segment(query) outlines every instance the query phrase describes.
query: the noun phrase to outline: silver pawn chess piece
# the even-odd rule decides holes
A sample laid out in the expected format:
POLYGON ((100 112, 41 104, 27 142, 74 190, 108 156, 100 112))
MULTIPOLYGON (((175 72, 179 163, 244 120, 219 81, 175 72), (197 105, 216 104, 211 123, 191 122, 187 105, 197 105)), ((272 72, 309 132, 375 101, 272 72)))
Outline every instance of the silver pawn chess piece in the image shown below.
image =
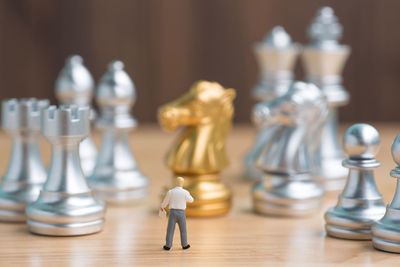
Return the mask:
POLYGON ((36 200, 46 179, 46 171, 41 158, 39 145, 40 127, 40 111, 49 105, 49 100, 25 99, 11 99, 2 101, 2 127, 12 139, 12 149, 7 170, 2 179, 0 185, 0 221, 18 222, 22 222, 26 221, 25 209, 27 204, 36 200))
POLYGON ((100 116, 96 121, 96 125, 103 134, 101 146, 93 175, 88 178, 89 184, 94 191, 97 197, 111 203, 123 204, 134 203, 144 198, 147 194, 148 179, 139 171, 136 161, 130 149, 129 142, 129 133, 136 125, 136 120, 130 115, 130 111, 135 101, 135 88, 133 82, 124 70, 124 66, 122 62, 118 61, 112 61, 108 67, 108 71, 101 79, 96 92, 96 101, 100 109, 100 116))
POLYGON ((393 198, 390 204, 386 208, 386 212, 382 219, 376 222, 372 227, 372 238, 374 247, 380 250, 397 253, 400 253, 400 134, 395 139, 392 145, 391 150, 392 156, 395 163, 397 164, 396 168, 391 171, 390 174, 393 178, 397 179, 397 184, 395 193, 393 198))
POLYGON ((349 95, 342 85, 342 80, 341 73, 345 63, 350 53, 350 47, 348 46, 339 44, 338 40, 342 34, 342 27, 339 23, 332 8, 328 7, 324 7, 319 9, 308 30, 308 34, 313 41, 303 49, 302 57, 306 74, 306 80, 317 85, 322 90, 326 97, 329 105, 329 115, 323 132, 321 144, 316 160, 319 167, 316 171, 316 177, 323 186, 325 190, 342 190, 345 184, 345 179, 348 171, 341 165, 344 155, 338 140, 337 125, 337 108, 348 103, 349 99, 349 95))
POLYGON ((55 106, 51 106, 42 112, 41 133, 52 144, 52 153, 48 176, 45 184, 37 200, 26 207, 28 228, 31 232, 44 235, 59 236, 69 236, 91 234, 101 230, 104 223, 105 207, 104 203, 94 198, 81 168, 78 148, 80 142, 86 138, 90 131, 90 124, 89 117, 90 111, 88 107, 65 106, 61 106, 57 109, 55 106))
MULTIPOLYGON (((300 49, 300 45, 292 43, 291 38, 281 26, 276 26, 269 32, 262 42, 258 43, 254 46, 254 50, 260 71, 260 82, 254 87, 252 92, 255 99, 259 101, 271 101, 286 93, 290 85, 293 81, 293 68, 300 49)), ((269 127, 258 131, 256 139, 249 153, 244 160, 245 166, 244 177, 248 179, 260 179, 262 176, 262 171, 254 166, 254 164, 265 144, 270 137, 272 132, 269 127)))
MULTIPOLYGON (((91 104, 93 96, 94 81, 89 71, 83 64, 83 59, 78 55, 74 55, 67 58, 64 68, 60 72, 55 84, 55 91, 56 97, 59 103, 65 105, 69 105, 73 104, 81 107, 84 106, 89 106, 91 109, 91 104)), ((87 138, 81 142, 79 149, 81 164, 85 176, 90 176, 94 169, 97 154, 97 150, 90 134, 87 138)), ((93 109, 91 111, 91 119, 93 118, 95 113, 93 109)))
POLYGON ((382 164, 374 158, 379 149, 380 139, 378 131, 370 125, 366 124, 354 124, 345 132, 343 144, 345 150, 349 157, 343 161, 343 166, 349 169, 349 171, 346 185, 343 191, 339 196, 338 202, 336 206, 330 209, 325 213, 326 229, 328 235, 339 238, 359 240, 371 240, 371 225, 385 214, 385 207, 382 196, 379 192, 375 183, 373 170, 382 164))
POLYGON ((313 158, 319 143, 322 126, 327 116, 328 109, 325 97, 316 85, 300 82, 294 82, 287 93, 273 101, 257 104, 253 111, 253 120, 257 127, 262 128, 271 127, 274 131, 257 160, 256 165, 265 173, 265 180, 258 183, 253 189, 253 196, 254 208, 257 213, 274 215, 293 216, 310 214, 317 210, 322 203, 323 189, 313 180, 312 171, 314 162, 313 158))

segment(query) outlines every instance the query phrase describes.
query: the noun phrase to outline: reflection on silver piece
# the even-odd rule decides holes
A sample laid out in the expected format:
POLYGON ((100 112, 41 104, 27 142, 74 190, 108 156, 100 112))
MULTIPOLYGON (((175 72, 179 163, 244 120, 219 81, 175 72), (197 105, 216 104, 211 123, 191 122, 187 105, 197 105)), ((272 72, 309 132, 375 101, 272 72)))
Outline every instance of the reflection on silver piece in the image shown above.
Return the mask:
POLYGON ((40 111, 49 105, 49 100, 25 99, 11 99, 2 101, 2 127, 12 139, 12 150, 7 170, 2 179, 0 185, 0 221, 18 222, 22 222, 26 221, 25 209, 27 204, 35 201, 38 197, 43 184, 46 179, 46 171, 41 159, 39 146, 40 126, 40 111))
POLYGON ((265 180, 257 184, 253 190, 254 209, 257 213, 290 216, 306 215, 315 211, 320 207, 323 194, 322 188, 314 182, 312 175, 313 165, 313 158, 320 141, 320 133, 328 112, 326 100, 319 88, 312 84, 300 82, 294 82, 287 93, 273 101, 257 104, 253 111, 253 121, 260 128, 270 127, 273 132, 256 162, 257 166, 266 174, 265 180))
POLYGON ((130 110, 136 100, 134 83, 123 69, 124 67, 123 63, 119 61, 110 62, 108 71, 102 78, 98 86, 96 93, 96 101, 100 109, 100 116, 96 121, 96 125, 103 133, 101 148, 96 163, 95 169, 93 175, 88 178, 89 184, 94 191, 97 197, 109 202, 116 203, 134 203, 144 198, 147 194, 148 180, 139 170, 129 146, 129 133, 136 125, 136 121, 130 114, 130 110))
MULTIPOLYGON (((262 42, 258 43, 254 46, 254 50, 260 70, 260 82, 253 88, 253 97, 259 101, 270 101, 286 93, 293 80, 293 67, 299 53, 300 46, 291 42, 291 38, 281 26, 275 26, 268 34, 262 42)), ((271 136, 272 131, 268 128, 259 131, 255 142, 250 152, 245 158, 245 171, 244 176, 248 179, 261 179, 262 173, 254 164, 265 144, 271 136)))
POLYGON ((341 73, 345 63, 350 53, 350 46, 340 45, 338 41, 342 34, 342 27, 335 16, 332 8, 328 7, 323 7, 318 11, 309 28, 308 33, 312 41, 309 45, 304 48, 302 55, 307 81, 315 84, 322 90, 326 97, 329 105, 329 115, 323 132, 320 149, 316 158, 318 168, 316 172, 316 177, 323 186, 325 190, 342 190, 344 186, 347 170, 341 165, 343 158, 343 153, 338 141, 337 124, 337 108, 348 103, 349 99, 349 95, 342 85, 342 80, 341 73))
MULTIPOLYGON (((83 64, 83 59, 78 55, 74 55, 67 58, 64 68, 60 72, 55 84, 55 91, 57 100, 64 105, 69 105, 73 104, 81 107, 86 106, 91 107, 91 103, 93 95, 94 82, 90 73, 83 64)), ((89 136, 80 144, 79 151, 81 161, 81 165, 85 176, 91 175, 93 171, 97 154, 97 150, 89 132, 89 136)), ((94 117, 94 110, 91 110, 91 118, 94 117)))
POLYGON ((361 240, 371 240, 371 225, 385 214, 385 207, 382 196, 379 192, 375 183, 373 169, 379 167, 380 163, 374 158, 378 151, 380 143, 380 137, 378 131, 370 125, 366 124, 354 124, 345 132, 343 145, 345 150, 349 157, 343 161, 343 166, 349 169, 349 171, 346 185, 343 191, 339 196, 338 202, 336 206, 330 209, 325 213, 326 229, 328 235, 339 238, 361 240))
POLYGON ((393 198, 390 204, 386 208, 386 212, 382 219, 376 222, 372 227, 372 238, 374 247, 380 250, 391 252, 400 253, 400 134, 395 139, 393 143, 391 148, 392 156, 394 161, 398 166, 389 173, 392 177, 397 179, 397 184, 395 193, 393 198))
POLYGON ((52 106, 42 112, 41 132, 52 145, 52 154, 48 177, 37 201, 29 204, 26 210, 28 219, 27 223, 30 231, 39 234, 57 236, 67 236, 91 234, 101 230, 104 223, 105 205, 100 201, 93 198, 92 193, 88 186, 80 165, 80 161, 78 149, 79 144, 89 133, 90 126, 89 115, 90 112, 88 107, 61 106, 58 110, 55 106, 52 106))

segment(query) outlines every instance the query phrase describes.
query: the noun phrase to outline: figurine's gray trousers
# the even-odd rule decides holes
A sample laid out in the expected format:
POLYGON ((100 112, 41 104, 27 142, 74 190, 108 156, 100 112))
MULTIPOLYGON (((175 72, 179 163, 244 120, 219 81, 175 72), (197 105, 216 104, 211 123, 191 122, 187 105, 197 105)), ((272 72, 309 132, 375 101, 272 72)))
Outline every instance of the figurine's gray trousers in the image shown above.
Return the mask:
POLYGON ((176 223, 178 223, 180 231, 181 243, 182 247, 184 247, 188 245, 187 241, 187 237, 186 222, 185 210, 177 209, 170 209, 169 216, 167 231, 166 238, 166 246, 170 248, 172 247, 173 238, 174 234, 175 228, 176 223))

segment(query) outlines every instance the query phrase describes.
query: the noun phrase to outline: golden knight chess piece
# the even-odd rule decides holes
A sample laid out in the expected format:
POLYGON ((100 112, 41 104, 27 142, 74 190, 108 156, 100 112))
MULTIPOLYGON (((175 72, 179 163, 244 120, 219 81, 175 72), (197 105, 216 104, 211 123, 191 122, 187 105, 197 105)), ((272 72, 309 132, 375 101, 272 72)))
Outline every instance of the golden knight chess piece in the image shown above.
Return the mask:
POLYGON ((229 163, 225 150, 225 141, 231 128, 234 110, 233 103, 236 94, 234 89, 226 89, 217 82, 199 81, 192 85, 188 93, 177 99, 160 107, 158 115, 161 126, 169 131, 174 131, 180 126, 184 127, 183 131, 175 141, 167 154, 165 161, 166 166, 173 171, 173 182, 177 176, 185 177, 185 187, 193 197, 195 201, 188 204, 186 212, 187 216, 203 217, 227 214, 231 206, 231 192, 226 185, 222 183, 220 174, 221 170, 227 167, 229 163))

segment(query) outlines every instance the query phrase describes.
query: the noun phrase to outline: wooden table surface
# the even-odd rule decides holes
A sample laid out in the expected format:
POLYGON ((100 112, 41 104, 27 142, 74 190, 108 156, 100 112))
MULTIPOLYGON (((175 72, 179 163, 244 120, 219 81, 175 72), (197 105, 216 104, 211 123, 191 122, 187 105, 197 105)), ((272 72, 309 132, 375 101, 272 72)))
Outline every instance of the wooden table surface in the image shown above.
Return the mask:
MULTIPOLYGON (((282 218, 261 216, 253 213, 250 192, 252 184, 241 179, 242 158, 252 143, 254 136, 253 129, 248 125, 235 126, 227 141, 227 150, 232 164, 223 173, 224 181, 230 185, 234 194, 232 211, 227 216, 212 218, 187 218, 189 243, 193 246, 188 250, 181 250, 178 233, 175 237, 175 241, 171 251, 162 251, 167 221, 158 217, 159 195, 163 186, 170 184, 170 171, 163 166, 162 159, 175 134, 162 132, 156 125, 144 125, 134 132, 131 137, 132 148, 142 170, 151 180, 150 196, 143 205, 122 207, 108 206, 105 228, 101 233, 78 237, 47 237, 30 234, 25 224, 0 224, 0 265, 56 266, 147 266, 151 265, 166 266, 209 266, 232 265, 240 266, 249 265, 317 265, 328 264, 369 265, 400 265, 400 255, 374 250, 370 241, 349 241, 326 237, 324 230, 323 212, 336 202, 337 193, 329 194, 325 197, 323 208, 315 215, 305 218, 282 218)), ((400 130, 400 124, 375 124, 382 136, 382 145, 377 158, 383 163, 376 171, 376 179, 380 190, 384 195, 386 204, 391 200, 395 187, 395 180, 389 176, 389 172, 394 166, 390 153, 391 142, 400 130)), ((9 140, 4 134, 0 134, 0 170, 2 174, 7 166, 10 147, 9 140)), ((50 151, 47 144, 44 140, 42 152, 45 163, 49 162, 50 151)), ((100 141, 96 133, 96 142, 100 141)))

